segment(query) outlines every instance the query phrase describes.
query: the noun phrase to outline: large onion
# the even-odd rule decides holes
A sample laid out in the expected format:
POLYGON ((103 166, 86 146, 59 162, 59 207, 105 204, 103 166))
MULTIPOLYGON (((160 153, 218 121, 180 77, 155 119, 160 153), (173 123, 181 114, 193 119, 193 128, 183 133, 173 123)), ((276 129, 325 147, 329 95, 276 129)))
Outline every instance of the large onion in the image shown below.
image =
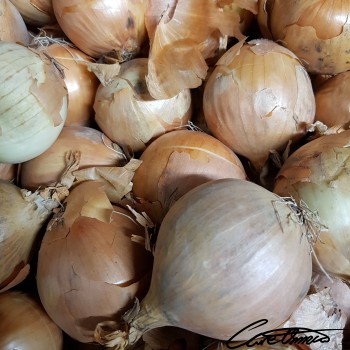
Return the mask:
POLYGON ((63 349, 63 338, 61 330, 58 327, 48 316, 38 302, 30 297, 17 292, 7 292, 0 295, 0 315, 1 319, 0 326, 0 348, 4 350, 10 350, 14 349, 23 350, 59 350, 63 349))
POLYGON ((140 50, 141 46, 146 38, 146 31, 144 22, 145 0, 98 0, 94 1, 72 0, 53 0, 52 2, 57 21, 64 32, 71 41, 81 50, 87 54, 94 57, 98 57, 115 50, 121 58, 127 59, 131 55, 137 54, 140 50))
POLYGON ((45 234, 39 251, 37 277, 37 285, 40 298, 44 307, 51 318, 68 334, 73 338, 82 342, 89 342, 93 340, 93 335, 96 324, 112 317, 120 317, 131 305, 135 296, 141 299, 148 290, 152 261, 152 254, 144 249, 144 245, 132 239, 144 237, 144 228, 135 221, 132 214, 124 209, 112 206, 102 188, 98 182, 88 181, 77 185, 66 199, 64 213, 60 213, 52 219, 45 234))
POLYGON ((11 163, 21 163, 37 156, 49 148, 57 138, 65 122, 67 109, 67 92, 63 78, 51 60, 36 51, 14 43, 0 41, 0 97, 1 101, 0 110, 0 162, 11 163))
POLYGON ((260 171, 268 158, 271 150, 281 151, 285 148, 289 140, 297 141, 305 134, 307 125, 313 122, 315 111, 315 101, 310 78, 301 63, 293 53, 272 41, 263 39, 247 42, 240 42, 235 45, 220 58, 205 87, 203 102, 204 113, 210 132, 237 153, 249 159, 255 169, 260 171))
POLYGON ((239 159, 232 151, 219 141, 210 135, 198 131, 182 130, 173 131, 161 136, 151 143, 145 150, 140 158, 142 162, 140 166, 136 171, 133 180, 133 192, 136 197, 149 202, 157 202, 161 207, 155 206, 153 210, 148 211, 149 216, 157 223, 160 223, 165 214, 173 203, 188 191, 197 186, 210 180, 222 178, 234 178, 245 179, 246 175, 243 167, 239 159))
POLYGON ((350 129, 338 134, 323 136, 306 144, 293 153, 284 164, 277 176, 274 191, 280 195, 293 196, 297 201, 302 200, 313 210, 317 211, 321 225, 325 225, 328 229, 321 232, 320 236, 314 247, 319 263, 314 265, 319 269, 324 268, 328 273, 337 275, 348 280, 350 279, 350 236, 349 232, 350 222, 349 212, 350 208, 350 193, 348 184, 350 180, 350 150, 349 146, 350 136, 350 129))
POLYGON ((125 145, 135 152, 144 150, 147 144, 155 138, 167 132, 175 129, 186 124, 191 116, 191 94, 189 89, 183 90, 176 96, 170 99, 155 100, 150 95, 147 89, 145 78, 147 74, 147 67, 148 61, 145 57, 122 63, 119 74, 113 82, 105 86, 101 84, 97 92, 94 105, 96 122, 103 132, 112 140, 121 145, 125 145))
POLYGON ((326 0, 259 0, 261 4, 258 19, 263 32, 289 49, 297 55, 302 61, 308 72, 318 74, 336 74, 350 69, 349 53, 350 45, 349 36, 350 22, 349 18, 350 10, 350 3, 345 0, 338 0, 334 1, 326 0))
MULTIPOLYGON (((129 336, 115 333, 115 341, 120 340, 132 344, 145 332, 153 328, 169 325, 175 326, 216 339, 227 340, 246 325, 264 318, 268 318, 268 323, 253 331, 244 331, 237 336, 237 340, 249 339, 260 332, 276 328, 288 318, 306 295, 310 286, 312 267, 307 231, 292 206, 262 187, 248 181, 235 179, 222 179, 209 182, 197 187, 180 198, 169 211, 161 224, 155 248, 151 285, 147 294, 140 304, 124 316, 130 327, 129 336)), ((97 328, 96 337, 100 334, 97 328)))

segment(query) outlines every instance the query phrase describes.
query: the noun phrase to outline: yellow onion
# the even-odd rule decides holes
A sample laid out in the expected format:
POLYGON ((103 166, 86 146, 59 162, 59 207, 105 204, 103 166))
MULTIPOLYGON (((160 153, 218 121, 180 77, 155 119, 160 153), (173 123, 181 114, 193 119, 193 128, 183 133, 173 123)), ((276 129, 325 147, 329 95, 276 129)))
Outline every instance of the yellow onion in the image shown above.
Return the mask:
POLYGON ((17 170, 18 166, 16 164, 0 163, 0 180, 14 181, 16 179, 17 175, 17 170))
MULTIPOLYGON (((261 319, 268 318, 268 323, 256 329, 243 331, 236 336, 236 340, 246 340, 261 332, 276 328, 287 320, 307 294, 311 282, 312 264, 307 229, 298 217, 300 213, 297 208, 264 188, 249 181, 236 179, 221 179, 208 182, 197 187, 186 194, 172 206, 161 224, 156 243, 150 289, 144 299, 132 309, 123 317, 129 326, 128 334, 114 333, 115 338, 105 343, 111 346, 119 341, 131 345, 144 333, 151 329, 170 325, 181 328, 219 340, 228 340, 244 326, 261 319)), ((96 331, 96 338, 102 335, 100 342, 106 341, 103 324, 96 331)))
POLYGON ((350 5, 348 1, 340 0, 333 1, 315 0, 260 0, 258 21, 264 35, 280 43, 297 55, 303 63, 309 73, 322 74, 336 74, 350 69, 350 62, 348 58, 348 52, 350 48, 349 33, 350 24, 349 19, 350 9, 350 5))
POLYGON ((141 164, 135 172, 133 179, 133 193, 136 198, 149 202, 155 202, 157 205, 146 211, 155 223, 160 223, 171 205, 188 191, 197 186, 210 180, 222 178, 234 178, 245 179, 246 175, 241 162, 236 154, 215 138, 202 132, 186 130, 179 130, 170 132, 161 136, 151 143, 140 156, 141 164))
POLYGON ((88 70, 86 63, 93 62, 91 58, 76 48, 75 48, 64 43, 54 43, 50 45, 38 47, 38 50, 48 54, 57 61, 64 73, 64 79, 68 92, 68 97, 69 101, 65 125, 90 125, 93 115, 93 104, 96 92, 99 82, 95 74, 88 70))
POLYGON ((69 152, 80 152, 78 169, 82 169, 94 166, 115 166, 119 165, 125 161, 124 155, 119 146, 114 144, 101 132, 93 128, 82 126, 64 126, 59 136, 53 145, 46 151, 37 157, 21 164, 20 179, 21 186, 26 189, 35 190, 40 186, 45 186, 57 182, 64 171, 66 166, 66 157, 69 152))
POLYGON ((57 138, 65 122, 67 109, 67 92, 63 78, 51 60, 34 50, 15 43, 0 41, 0 97, 1 101, 0 112, 0 162, 7 163, 20 163, 36 157, 48 149, 57 138))
POLYGON ((47 315, 40 304, 34 298, 18 292, 6 292, 0 295, 0 314, 1 318, 0 329, 0 348, 6 350, 18 349, 19 350, 63 350, 63 339, 62 332, 47 315))
POLYGON ((93 57, 99 57, 110 52, 114 51, 123 59, 128 59, 129 57, 138 53, 146 38, 146 31, 144 22, 145 0, 116 0, 112 1, 108 0, 84 1, 80 0, 52 0, 52 2, 57 21, 64 32, 67 36, 80 50, 93 57))
POLYGON ((277 176, 274 189, 275 194, 286 196, 293 196, 298 203, 301 199, 312 210, 317 212, 320 223, 325 226, 321 233, 319 238, 314 247, 317 260, 316 267, 324 269, 329 273, 350 280, 350 237, 349 232, 350 218, 349 214, 350 202, 349 180, 350 158, 350 150, 349 146, 350 136, 350 129, 337 134, 322 136, 302 146, 287 159, 277 176))
POLYGON ((315 91, 316 112, 315 116, 315 120, 319 121, 330 127, 344 124, 350 122, 350 91, 349 86, 350 72, 343 72, 329 78, 320 85, 315 91))
POLYGON ((55 18, 52 5, 52 0, 10 0, 16 7, 21 14, 25 22, 30 25, 35 26, 41 27, 48 24, 55 22, 55 18))
POLYGON ((143 151, 148 143, 157 137, 167 132, 187 124, 191 116, 191 94, 189 89, 183 90, 175 97, 168 99, 156 100, 151 97, 147 89, 145 78, 147 71, 147 66, 148 60, 145 58, 138 58, 121 64, 121 68, 118 76, 109 84, 105 86, 101 84, 97 91, 94 106, 96 122, 102 131, 112 140, 120 145, 128 146, 133 152, 143 151))
POLYGON ((30 36, 25 23, 21 15, 18 11, 16 7, 8 0, 0 0, 0 40, 5 41, 14 42, 18 42, 23 44, 28 45, 30 41, 30 36))
POLYGON ((144 237, 144 228, 136 222, 132 213, 123 208, 113 207, 98 182, 88 181, 77 185, 71 192, 64 203, 65 208, 64 212, 54 216, 47 229, 42 241, 38 256, 37 285, 40 298, 45 310, 58 326, 74 339, 83 342, 93 341, 94 330, 97 323, 114 317, 118 318, 132 305, 134 297, 142 298, 148 289, 152 263, 152 254, 145 249, 144 245, 139 243, 134 237, 144 237))
POLYGON ((293 53, 281 46, 267 39, 259 39, 248 42, 239 42, 226 52, 217 63, 206 84, 203 99, 203 106, 206 122, 211 133, 237 153, 247 158, 256 170, 260 171, 268 158, 271 150, 282 151, 290 140, 297 141, 306 133, 306 125, 313 123, 315 111, 315 101, 310 78, 301 63, 293 53))

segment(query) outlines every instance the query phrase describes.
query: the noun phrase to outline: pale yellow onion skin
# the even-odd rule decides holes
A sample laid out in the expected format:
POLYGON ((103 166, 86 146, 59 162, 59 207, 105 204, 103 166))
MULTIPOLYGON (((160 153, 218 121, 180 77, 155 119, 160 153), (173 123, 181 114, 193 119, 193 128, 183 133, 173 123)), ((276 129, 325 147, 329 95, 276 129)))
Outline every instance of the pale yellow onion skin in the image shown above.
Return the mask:
POLYGON ((349 212, 350 208, 349 173, 350 161, 349 163, 350 151, 348 145, 350 138, 350 131, 346 130, 338 134, 323 136, 306 144, 293 153, 286 161, 276 177, 274 192, 283 196, 293 196, 297 201, 302 200, 313 210, 317 210, 320 222, 329 229, 322 232, 314 247, 317 258, 321 265, 315 263, 315 267, 319 269, 323 267, 328 273, 350 280, 350 236, 349 232, 350 222, 349 212))
POLYGON ((135 296, 141 299, 148 290, 152 265, 152 254, 144 249, 144 244, 133 242, 130 235, 144 236, 144 228, 135 221, 132 214, 125 209, 113 207, 102 190, 100 184, 91 181, 87 181, 76 186, 67 197, 65 211, 62 217, 57 217, 57 221, 46 231, 39 251, 37 275, 37 285, 40 298, 46 311, 56 324, 74 339, 86 343, 94 340, 93 335, 96 324, 114 317, 119 319, 123 314, 133 303, 135 296))
POLYGON ((55 22, 55 18, 52 5, 52 0, 10 0, 14 4, 21 14, 26 23, 34 26, 41 27, 55 22))
POLYGON ((16 7, 8 0, 0 0, 0 40, 14 42, 19 42, 25 45, 28 45, 30 41, 30 37, 25 23, 21 15, 18 11, 16 7))
POLYGON ((257 171, 261 170, 269 156, 271 150, 283 151, 289 140, 297 141, 305 134, 307 125, 313 123, 315 112, 315 101, 310 78, 300 62, 292 52, 269 40, 260 39, 247 42, 240 42, 227 51, 220 59, 210 76, 204 90, 203 105, 204 114, 208 127, 212 134, 237 153, 247 158, 257 171))
POLYGON ((67 109, 67 91, 63 79, 54 65, 48 58, 39 55, 36 51, 14 43, 0 42, 0 95, 1 99, 0 112, 0 123, 1 127, 0 140, 0 162, 9 163, 21 163, 37 156, 49 148, 57 138, 65 122, 67 109))
POLYGON ((63 337, 62 332, 59 328, 48 316, 43 309, 39 302, 31 297, 21 293, 13 291, 0 294, 0 314, 1 318, 0 329, 0 348, 5 350, 9 349, 28 350, 63 350, 63 337))
POLYGON ((264 26, 270 32, 273 39, 292 51, 300 58, 309 73, 320 74, 336 74, 350 69, 350 62, 348 58, 348 52, 350 48, 349 34, 350 22, 349 18, 350 10, 350 5, 348 1, 340 0, 331 1, 315 0, 262 0, 267 10, 265 16, 268 24, 264 26))
POLYGON ((187 124, 191 116, 191 94, 189 89, 183 90, 176 96, 170 99, 155 100, 150 95, 147 89, 145 78, 147 71, 148 60, 145 58, 137 58, 122 64, 118 76, 111 84, 104 86, 101 84, 98 88, 94 103, 95 119, 98 125, 105 134, 113 141, 121 145, 129 146, 133 152, 143 151, 150 142, 161 135, 165 133, 178 128, 187 124))
POLYGON ((244 326, 263 318, 267 318, 269 323, 250 332, 246 331, 237 336, 236 340, 247 340, 258 333, 276 328, 286 321, 306 295, 310 285, 312 269, 310 246, 300 224, 293 220, 293 214, 286 204, 277 203, 280 199, 272 193, 261 187, 248 181, 235 179, 222 179, 206 183, 189 192, 176 202, 164 219, 159 230, 154 256, 151 285, 146 297, 141 301, 139 314, 129 322, 130 328, 129 339, 130 345, 143 333, 150 329, 167 325, 177 326, 216 339, 227 340, 244 326), (213 315, 219 315, 213 321, 213 315))
POLYGON ((114 50, 120 54, 126 56, 138 53, 146 37, 146 31, 144 22, 145 0, 99 0, 95 1, 65 0, 53 0, 52 3, 57 21, 64 32, 67 36, 80 50, 93 57, 99 57, 114 50))

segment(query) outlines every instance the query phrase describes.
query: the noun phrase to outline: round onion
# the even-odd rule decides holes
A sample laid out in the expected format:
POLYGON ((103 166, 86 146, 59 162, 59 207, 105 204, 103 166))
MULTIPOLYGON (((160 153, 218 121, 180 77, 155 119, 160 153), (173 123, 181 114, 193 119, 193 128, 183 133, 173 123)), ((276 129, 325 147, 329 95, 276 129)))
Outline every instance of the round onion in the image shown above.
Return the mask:
POLYGON ((350 280, 350 237, 349 233, 350 219, 349 213, 350 207, 350 193, 348 185, 350 178, 350 150, 349 146, 350 130, 336 134, 323 136, 308 143, 301 147, 288 158, 279 172, 275 183, 274 192, 283 196, 293 196, 296 201, 304 201, 311 210, 317 211, 320 223, 326 225, 314 247, 318 263, 314 265, 318 268, 323 268, 329 273, 350 280))
POLYGON ((191 189, 210 180, 222 178, 234 178, 245 179, 246 175, 243 167, 239 159, 232 151, 219 141, 213 137, 202 132, 186 130, 179 130, 170 132, 161 136, 151 143, 140 156, 141 164, 135 172, 133 179, 133 193, 135 197, 147 202, 156 202, 158 205, 146 211, 155 223, 160 223, 169 208, 174 202, 191 189))
POLYGON ((0 116, 0 162, 7 163, 20 163, 38 156, 50 147, 57 138, 65 122, 67 109, 67 92, 63 78, 51 60, 36 51, 14 43, 0 41, 0 97, 1 101, 0 116))
POLYGON ((349 33, 350 23, 349 19, 350 11, 350 2, 342 0, 333 1, 315 0, 262 0, 264 10, 260 8, 258 20, 261 27, 265 28, 261 31, 276 41, 277 41, 296 54, 303 62, 308 72, 318 74, 336 74, 350 69, 349 52, 350 48, 349 33))
POLYGON ((147 74, 147 68, 148 60, 145 58, 138 58, 121 64, 120 73, 112 83, 105 86, 101 84, 97 92, 94 105, 96 122, 101 129, 110 139, 119 144, 128 146, 133 152, 143 151, 148 143, 157 137, 167 132, 175 129, 187 123, 191 116, 191 94, 189 89, 184 90, 174 97, 170 99, 155 100, 150 95, 147 89, 145 78, 147 74))
POLYGON ((108 0, 85 1, 77 0, 52 0, 53 6, 57 21, 64 32, 67 36, 80 50, 93 57, 99 57, 114 50, 122 59, 126 59, 133 55, 137 54, 146 38, 146 31, 144 21, 145 4, 143 0, 116 0, 112 1, 108 0))
POLYGON ((63 349, 63 339, 62 332, 47 315, 39 303, 31 297, 21 293, 13 291, 0 294, 0 314, 1 318, 0 329, 0 348, 4 350, 10 350, 14 349, 23 350, 59 350, 63 349))
MULTIPOLYGON (((197 187, 180 198, 171 208, 161 224, 155 248, 151 285, 146 297, 123 317, 130 326, 129 335, 125 336, 115 333, 115 341, 119 340, 131 345, 145 332, 154 328, 170 325, 186 329, 195 333, 221 340, 228 340, 244 326, 265 318, 269 321, 256 330, 244 331, 236 336, 236 340, 246 340, 261 332, 276 328, 286 321, 306 295, 310 285, 312 269, 310 250, 306 227, 300 222, 296 208, 264 188, 246 180, 232 179, 222 179, 209 182, 197 187)), ((97 327, 96 338, 100 335, 97 327)))
POLYGON ((310 78, 301 63, 293 53, 272 41, 264 39, 258 39, 247 43, 239 42, 230 49, 220 58, 205 87, 203 102, 204 115, 209 129, 213 135, 239 154, 247 158, 255 169, 260 172, 267 160, 271 150, 282 151, 286 146, 289 140, 297 141, 305 134, 307 125, 313 123, 315 112, 315 101, 310 78))
POLYGON ((23 44, 28 45, 30 41, 30 36, 24 21, 21 15, 15 6, 8 0, 0 0, 0 29, 1 27, 0 36, 0 40, 5 41, 14 42, 18 42, 23 44))
POLYGON ((17 176, 17 172, 18 166, 15 164, 0 163, 0 180, 13 181, 15 180, 17 176))
POLYGON ((145 249, 134 237, 144 237, 144 228, 135 221, 132 214, 123 208, 113 207, 98 182, 88 181, 76 186, 66 199, 64 213, 60 213, 52 219, 45 234, 39 251, 37 275, 37 285, 40 298, 45 309, 49 315, 60 328, 73 338, 81 342, 89 342, 93 341, 94 330, 97 323, 114 317, 118 318, 131 306, 134 297, 142 298, 148 289, 152 264, 152 254, 145 249))

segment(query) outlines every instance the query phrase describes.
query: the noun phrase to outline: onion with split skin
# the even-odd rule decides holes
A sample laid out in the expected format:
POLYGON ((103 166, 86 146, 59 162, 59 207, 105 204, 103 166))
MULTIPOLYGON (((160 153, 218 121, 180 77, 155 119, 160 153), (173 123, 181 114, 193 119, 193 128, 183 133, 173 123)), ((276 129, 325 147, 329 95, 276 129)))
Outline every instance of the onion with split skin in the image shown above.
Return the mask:
POLYGON ((98 88, 94 103, 95 119, 101 130, 112 140, 120 145, 124 145, 130 148, 134 152, 143 151, 149 143, 162 134, 186 125, 191 117, 191 94, 189 89, 183 90, 176 96, 170 99, 166 99, 156 100, 151 97, 147 89, 145 78, 147 71, 148 60, 145 58, 138 58, 121 64, 120 71, 117 77, 109 84, 105 86, 101 84, 98 88))

